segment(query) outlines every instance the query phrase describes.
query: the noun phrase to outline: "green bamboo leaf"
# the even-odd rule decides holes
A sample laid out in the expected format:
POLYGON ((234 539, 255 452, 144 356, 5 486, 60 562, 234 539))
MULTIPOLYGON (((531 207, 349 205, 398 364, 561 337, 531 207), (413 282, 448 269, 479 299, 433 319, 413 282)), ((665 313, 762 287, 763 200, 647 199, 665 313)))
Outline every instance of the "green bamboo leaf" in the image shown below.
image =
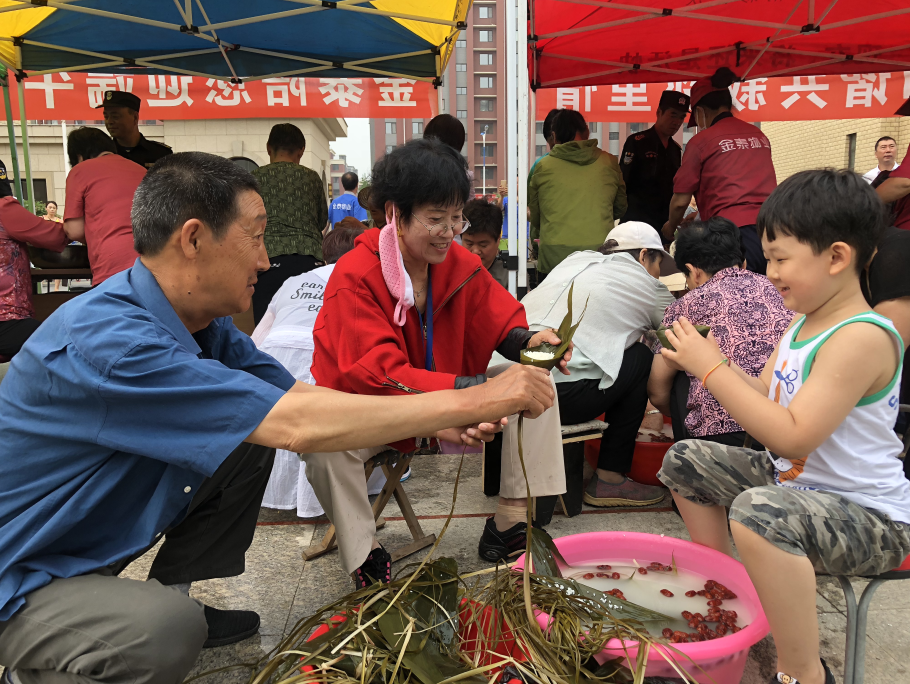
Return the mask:
POLYGON ((565 566, 569 565, 562 556, 551 537, 546 531, 533 527, 531 527, 531 541, 530 554, 533 560, 534 574, 558 578, 563 577, 557 560, 565 566))
POLYGON ((521 363, 549 369, 554 368, 565 354, 574 335, 585 314, 588 303, 586 299, 585 307, 577 322, 573 326, 573 302, 574 280, 568 293, 567 308, 567 313, 556 332, 561 344, 555 345, 544 343, 524 350, 521 355, 521 363), (524 352, 539 352, 553 355, 548 359, 532 359, 526 356, 524 352))

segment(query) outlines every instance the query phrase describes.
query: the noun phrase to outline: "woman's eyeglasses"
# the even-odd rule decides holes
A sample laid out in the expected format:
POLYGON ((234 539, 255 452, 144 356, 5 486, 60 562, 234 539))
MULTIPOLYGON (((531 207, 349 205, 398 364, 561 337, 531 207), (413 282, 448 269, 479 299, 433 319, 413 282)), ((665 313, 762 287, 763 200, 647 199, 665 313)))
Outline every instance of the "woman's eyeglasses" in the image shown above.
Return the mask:
POLYGON ((412 217, 427 229, 431 237, 443 237, 450 228, 455 236, 459 235, 466 231, 470 225, 470 222, 466 220, 458 221, 451 224, 444 223, 428 224, 415 215, 412 217))

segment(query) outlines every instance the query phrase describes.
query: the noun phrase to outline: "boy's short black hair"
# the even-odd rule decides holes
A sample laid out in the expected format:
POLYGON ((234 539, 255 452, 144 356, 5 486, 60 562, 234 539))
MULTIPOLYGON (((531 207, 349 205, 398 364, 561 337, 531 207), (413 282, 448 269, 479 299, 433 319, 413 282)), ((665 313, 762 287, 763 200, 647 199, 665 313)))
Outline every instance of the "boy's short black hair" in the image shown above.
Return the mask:
POLYGON ((465 204, 463 212, 464 218, 470 222, 470 227, 465 231, 465 235, 475 235, 484 234, 489 236, 496 241, 500 240, 502 232, 503 212, 498 206, 481 199, 474 199, 465 204))
POLYGON ((712 275, 726 268, 741 266, 745 258, 741 234, 739 228, 730 220, 720 217, 714 217, 706 221, 695 221, 679 230, 675 242, 674 261, 681 272, 688 275, 687 263, 712 275))
POLYGON ((292 154, 305 149, 306 143, 305 137, 301 130, 296 125, 289 123, 281 123, 273 126, 266 144, 275 152, 280 150, 292 154))
POLYGON ((760 238, 765 233, 769 241, 776 239, 777 234, 789 235, 812 247, 814 253, 819 254, 836 242, 844 242, 856 251, 856 270, 860 274, 870 261, 887 225, 885 207, 876 193, 862 177, 849 170, 822 169, 802 171, 788 178, 775 189, 761 207, 757 221, 757 231, 760 238))
POLYGON ((471 190, 466 159, 453 148, 436 138, 411 139, 384 156, 373 166, 370 199, 371 207, 383 209, 390 200, 399 208, 401 219, 409 220, 415 207, 424 204, 442 206, 461 205, 468 200, 471 190))

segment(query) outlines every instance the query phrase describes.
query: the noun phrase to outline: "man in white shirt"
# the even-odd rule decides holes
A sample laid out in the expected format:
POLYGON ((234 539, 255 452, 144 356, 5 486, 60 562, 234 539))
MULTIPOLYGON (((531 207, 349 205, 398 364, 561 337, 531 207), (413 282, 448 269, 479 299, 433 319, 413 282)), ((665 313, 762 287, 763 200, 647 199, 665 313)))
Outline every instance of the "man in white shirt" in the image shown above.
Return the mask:
POLYGON ((872 184, 882 171, 890 171, 900 166, 895 161, 895 157, 897 149, 895 140, 889 136, 884 136, 877 141, 875 147, 875 155, 878 161, 878 165, 862 176, 868 183, 872 184))

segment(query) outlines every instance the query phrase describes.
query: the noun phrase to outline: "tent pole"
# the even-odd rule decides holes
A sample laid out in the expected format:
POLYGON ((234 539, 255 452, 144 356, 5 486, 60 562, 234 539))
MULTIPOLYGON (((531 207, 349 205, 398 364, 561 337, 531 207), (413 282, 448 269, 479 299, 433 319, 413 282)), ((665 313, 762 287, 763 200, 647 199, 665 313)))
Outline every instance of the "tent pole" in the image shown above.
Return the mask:
POLYGON ((9 73, 5 68, 3 74, 3 93, 8 135, 10 146, 10 151, 12 168, 15 179, 15 185, 16 195, 20 202, 23 196, 22 191, 22 186, 14 126, 8 85, 9 73))
POLYGON ((516 187, 518 200, 516 206, 518 222, 517 242, 518 260, 517 287, 517 295, 520 300, 527 291, 527 269, 528 247, 527 213, 528 193, 526 178, 528 174, 529 160, 529 146, 521 143, 523 135, 533 140, 532 134, 537 132, 534 128, 529 128, 529 75, 527 55, 528 51, 528 33, 527 28, 528 0, 517 0, 517 69, 516 85, 517 89, 517 130, 518 134, 517 167, 518 183, 516 187))
POLYGON ((506 72, 507 92, 506 96, 507 148, 507 176, 508 191, 511 196, 507 220, 509 261, 508 284, 510 293, 517 298, 517 272, 510 269, 518 257, 519 213, 519 199, 524 193, 519 191, 520 179, 518 175, 518 149, 520 142, 518 123, 517 78, 518 45, 517 26, 517 0, 506 0, 506 72))
POLYGON ((33 214, 35 210, 35 203, 34 190, 31 172, 27 125, 25 106, 25 101, 24 84, 17 76, 21 134, 23 149, 23 155, 27 192, 27 202, 26 206, 33 214))
POLYGON ((64 177, 65 179, 70 169, 68 155, 68 150, 67 131, 66 120, 60 119, 61 126, 63 159, 64 177))

